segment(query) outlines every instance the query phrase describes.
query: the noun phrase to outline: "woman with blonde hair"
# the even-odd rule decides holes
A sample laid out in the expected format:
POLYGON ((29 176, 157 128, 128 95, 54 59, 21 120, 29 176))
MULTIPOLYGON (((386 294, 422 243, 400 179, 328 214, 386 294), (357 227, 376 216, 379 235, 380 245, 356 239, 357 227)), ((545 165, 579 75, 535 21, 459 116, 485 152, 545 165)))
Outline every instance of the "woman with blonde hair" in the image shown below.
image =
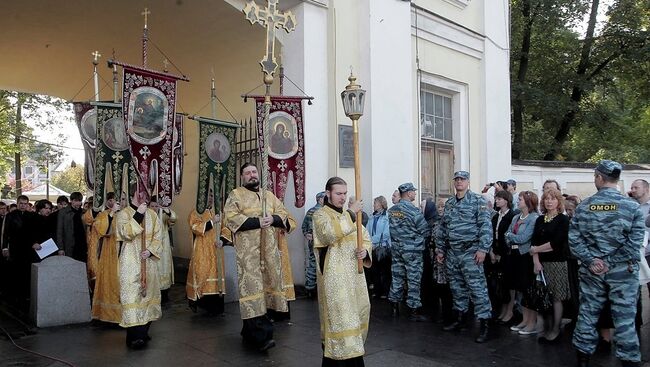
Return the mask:
POLYGON ((552 315, 549 319, 548 327, 539 341, 543 343, 555 343, 559 339, 563 308, 562 301, 570 299, 570 293, 567 267, 569 218, 564 214, 564 198, 559 190, 549 189, 542 194, 541 216, 537 219, 532 239, 530 253, 533 257, 534 269, 535 274, 543 273, 546 282, 553 299, 552 315))

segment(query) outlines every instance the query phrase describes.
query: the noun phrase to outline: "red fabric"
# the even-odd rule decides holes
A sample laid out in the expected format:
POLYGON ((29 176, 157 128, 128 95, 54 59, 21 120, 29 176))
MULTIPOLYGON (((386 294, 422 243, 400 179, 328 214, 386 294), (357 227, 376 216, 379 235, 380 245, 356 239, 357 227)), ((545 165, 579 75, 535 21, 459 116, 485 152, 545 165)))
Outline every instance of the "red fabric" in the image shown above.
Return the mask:
MULTIPOLYGON (((133 159, 133 165, 138 176, 138 190, 141 195, 157 195, 159 204, 164 207, 171 205, 173 197, 172 140, 175 117, 176 87, 176 78, 165 75, 138 69, 134 69, 124 66, 124 73, 123 106, 126 129, 129 136, 130 149, 133 159), (154 101, 159 102, 158 97, 166 99, 168 107, 162 117, 163 126, 147 125, 149 122, 157 119, 144 119, 138 120, 138 113, 144 115, 149 111, 137 111, 150 106, 142 105, 142 101, 136 101, 135 97, 143 91, 142 87, 147 87, 150 95, 155 95, 154 101), (137 129, 160 129, 159 133, 162 138, 144 139, 137 133, 137 129), (137 121, 143 121, 140 125, 136 124, 137 121)), ((151 108, 155 113, 158 108, 151 108)))
MULTIPOLYGON (((273 191, 280 200, 284 202, 285 195, 289 180, 289 172, 292 172, 295 191, 295 206, 299 208, 305 205, 305 167, 303 121, 302 116, 302 97, 271 97, 270 124, 268 135, 269 148, 268 171, 268 189, 273 191), (284 123, 290 136, 283 138, 278 136, 276 127, 284 123), (277 112, 283 112, 293 117, 293 121, 289 121, 277 112), (279 116, 277 120, 273 119, 274 114, 279 116), (295 129, 292 127, 295 121, 295 129)), ((256 104, 258 133, 260 152, 264 147, 264 101, 263 97, 256 97, 256 104)))

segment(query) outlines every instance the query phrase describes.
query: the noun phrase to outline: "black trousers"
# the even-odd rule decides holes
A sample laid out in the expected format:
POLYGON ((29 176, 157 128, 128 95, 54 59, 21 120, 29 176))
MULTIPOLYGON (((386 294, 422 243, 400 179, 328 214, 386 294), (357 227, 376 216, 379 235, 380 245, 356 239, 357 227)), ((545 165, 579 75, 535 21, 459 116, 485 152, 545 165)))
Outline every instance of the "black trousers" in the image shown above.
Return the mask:
POLYGON ((363 356, 353 358, 344 360, 336 360, 328 358, 323 356, 322 363, 322 367, 365 367, 364 363, 363 356))
POLYGON ((224 313, 224 295, 205 295, 196 301, 198 307, 204 310, 213 315, 219 315, 224 313))
POLYGON ((432 293, 433 297, 432 312, 435 317, 440 311, 440 319, 445 323, 450 323, 453 319, 453 298, 449 284, 440 284, 433 282, 432 293))
POLYGON ((147 342, 149 338, 148 332, 152 322, 150 322, 144 325, 135 326, 126 328, 126 342, 128 346, 133 342, 137 340, 142 340, 147 342))
POLYGON ((273 338, 273 325, 267 315, 265 315, 249 319, 244 319, 242 329, 240 333, 244 340, 246 342, 256 347, 260 347, 273 338))
POLYGON ((374 288, 374 294, 377 296, 387 296, 390 289, 391 281, 391 256, 388 254, 383 257, 379 260, 373 260, 373 264, 369 270, 374 288))

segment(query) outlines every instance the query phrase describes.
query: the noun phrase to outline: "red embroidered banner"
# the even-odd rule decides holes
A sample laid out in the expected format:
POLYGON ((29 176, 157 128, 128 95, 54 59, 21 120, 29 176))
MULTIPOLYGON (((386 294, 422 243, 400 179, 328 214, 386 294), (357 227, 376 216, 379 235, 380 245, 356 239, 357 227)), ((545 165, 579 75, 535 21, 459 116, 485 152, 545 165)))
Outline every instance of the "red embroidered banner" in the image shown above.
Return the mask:
POLYGON ((174 188, 173 183, 174 178, 172 166, 173 134, 175 120, 176 84, 177 78, 164 74, 127 66, 123 66, 124 73, 123 104, 124 120, 129 137, 130 147, 134 167, 138 176, 138 187, 139 195, 149 197, 157 194, 159 204, 164 207, 171 206, 174 188))
MULTIPOLYGON (((289 179, 289 172, 292 172, 295 191, 295 206, 299 208, 304 206, 305 200, 305 167, 302 104, 303 97, 271 97, 271 107, 269 117, 268 146, 269 164, 269 174, 268 189, 272 190, 279 199, 284 202, 289 179)), ((264 97, 255 96, 257 116, 258 136, 260 150, 264 148, 264 133, 263 129, 264 119, 264 97)))

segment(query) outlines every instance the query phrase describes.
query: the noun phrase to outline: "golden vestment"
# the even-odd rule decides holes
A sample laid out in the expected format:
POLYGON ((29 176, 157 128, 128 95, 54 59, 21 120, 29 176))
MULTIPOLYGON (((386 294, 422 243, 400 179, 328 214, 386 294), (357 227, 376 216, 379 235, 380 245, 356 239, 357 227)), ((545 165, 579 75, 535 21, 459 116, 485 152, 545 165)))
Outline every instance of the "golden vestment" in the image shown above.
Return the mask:
POLYGON ((122 310, 120 302, 120 288, 118 272, 118 258, 119 250, 115 234, 115 216, 109 224, 110 210, 106 210, 98 214, 94 222, 92 229, 93 234, 98 240, 99 259, 97 267, 95 287, 93 295, 92 312, 92 318, 107 322, 117 323, 121 322, 122 310))
POLYGON ((92 227, 95 219, 93 216, 93 212, 92 207, 84 212, 82 216, 82 220, 84 227, 86 236, 87 248, 87 272, 89 280, 93 280, 96 278, 96 274, 98 263, 98 247, 99 237, 93 232, 92 227))
MULTIPOLYGON (((224 207, 225 225, 233 234, 233 243, 236 253, 240 310, 242 319, 248 319, 265 315, 268 309, 284 312, 288 312, 287 301, 295 299, 295 295, 290 261, 286 239, 286 230, 272 226, 264 229, 259 228, 250 230, 238 231, 248 218, 258 218, 262 216, 261 194, 241 187, 233 190, 229 195, 224 207)), ((297 225, 295 220, 272 192, 264 190, 267 202, 267 215, 278 215, 289 231, 293 231, 297 225)))
MULTIPOLYGON (((186 293, 188 299, 195 301, 206 295, 225 294, 225 279, 224 252, 223 248, 216 245, 219 232, 213 227, 206 231, 207 222, 210 222, 214 215, 213 209, 207 209, 201 215, 194 209, 189 216, 189 223, 192 234, 193 249, 187 276, 186 293)), ((214 227, 218 223, 212 223, 214 227)))
POLYGON ((161 290, 169 289, 174 282, 174 271, 172 250, 169 229, 175 225, 177 218, 176 213, 170 209, 165 209, 170 212, 168 215, 162 208, 157 212, 162 234, 162 248, 159 261, 157 261, 157 265, 159 276, 161 290))
POLYGON ((141 260, 140 255, 142 251, 141 245, 143 228, 133 217, 137 211, 130 206, 123 209, 117 213, 115 230, 118 243, 121 242, 121 249, 119 259, 120 296, 122 307, 122 319, 119 326, 128 327, 143 325, 160 318, 162 313, 160 304, 161 300, 158 271, 156 263, 160 257, 161 249, 161 230, 155 211, 147 209, 143 223, 145 227, 145 238, 146 250, 151 251, 151 256, 146 259, 146 295, 142 298, 141 291, 141 260))
MULTIPOLYGON (((356 253, 356 227, 347 211, 340 213, 326 206, 314 212, 313 219, 314 246, 317 268, 317 279, 321 334, 325 357, 338 360, 348 359, 365 355, 364 344, 367 336, 370 312, 370 303, 364 274, 358 274, 356 253), (327 248, 326 254, 318 249, 327 248), (320 259, 324 255, 324 263, 320 259)), ((364 247, 369 255, 364 261, 364 266, 369 267, 371 262, 370 254, 372 245, 368 232, 363 228, 364 247)))

